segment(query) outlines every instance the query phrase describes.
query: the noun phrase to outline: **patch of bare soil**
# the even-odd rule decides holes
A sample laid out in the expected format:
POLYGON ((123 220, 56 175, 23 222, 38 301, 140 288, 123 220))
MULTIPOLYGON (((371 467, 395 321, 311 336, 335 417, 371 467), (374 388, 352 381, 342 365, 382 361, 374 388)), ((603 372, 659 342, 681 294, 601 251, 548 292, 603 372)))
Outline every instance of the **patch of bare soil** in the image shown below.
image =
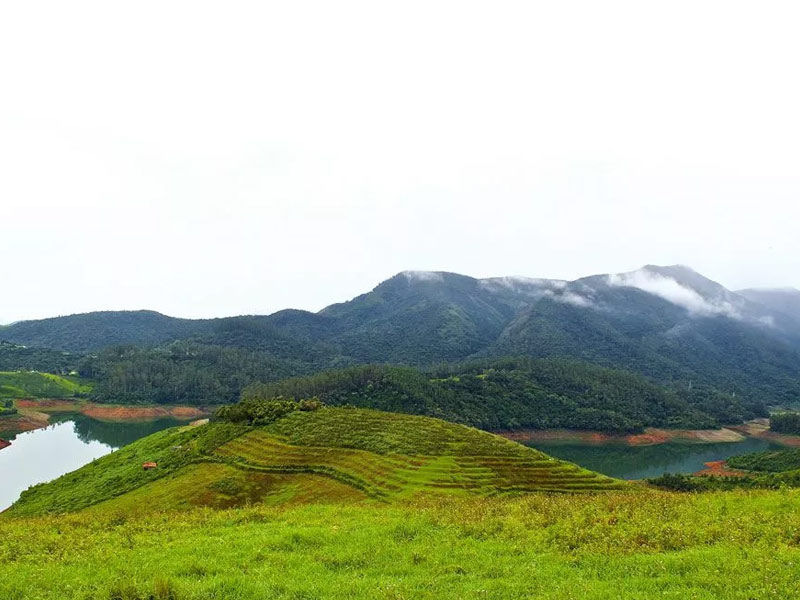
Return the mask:
POLYGON ((49 422, 49 416, 45 413, 19 407, 19 414, 3 418, 1 425, 3 430, 18 433, 38 429, 47 426, 49 422))
POLYGON ((643 433, 625 435, 617 434, 613 435, 593 431, 556 429, 550 430, 523 430, 498 432, 501 436, 520 442, 553 442, 599 444, 617 443, 634 446, 655 445, 675 441, 698 443, 737 442, 745 439, 742 434, 727 428, 715 430, 689 430, 646 428, 643 433))
POLYGON ((781 434, 769 430, 769 419, 763 418, 749 421, 741 425, 731 426, 731 428, 747 436, 762 439, 786 446, 791 447, 800 447, 800 436, 796 435, 781 434))
POLYGON ((47 426, 50 418, 49 413, 64 412, 81 413, 94 419, 111 422, 144 421, 162 418, 173 418, 186 421, 195 420, 208 416, 210 412, 196 407, 176 406, 126 406, 108 405, 57 399, 23 399, 16 402, 19 414, 9 417, 4 417, 1 425, 3 431, 11 431, 16 433, 38 429, 47 426))
POLYGON ((128 406, 119 406, 92 404, 87 404, 82 407, 80 412, 85 415, 98 420, 114 421, 147 420, 168 417, 187 420, 200 418, 207 414, 198 408, 194 407, 150 407, 128 406))
POLYGON ((728 468, 726 463, 723 459, 718 461, 712 461, 704 463, 707 468, 694 473, 694 476, 729 476, 740 477, 746 474, 741 471, 728 468))
POLYGON ((75 401, 60 399, 21 399, 16 402, 18 408, 28 408, 41 411, 54 412, 62 411, 69 412, 79 411, 81 405, 75 401))

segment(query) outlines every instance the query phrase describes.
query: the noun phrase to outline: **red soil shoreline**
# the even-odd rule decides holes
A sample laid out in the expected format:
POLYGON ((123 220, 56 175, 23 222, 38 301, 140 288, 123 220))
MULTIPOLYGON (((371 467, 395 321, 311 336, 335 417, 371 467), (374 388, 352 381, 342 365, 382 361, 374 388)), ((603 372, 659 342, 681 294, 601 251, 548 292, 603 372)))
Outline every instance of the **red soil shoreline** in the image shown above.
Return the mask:
MULTIPOLYGON (((65 399, 45 399, 41 400, 23 399, 16 402, 19 411, 17 415, 3 418, 1 431, 19 433, 44 428, 50 424, 50 413, 79 413, 99 421, 117 422, 146 421, 163 418, 171 418, 187 422, 200 419, 209 415, 210 411, 198 407, 178 406, 127 406, 96 404, 65 399)), ((0 439, 0 449, 7 447, 11 443, 0 439)))
POLYGON ((208 411, 196 407, 180 406, 128 406, 87 403, 78 403, 65 400, 19 400, 16 405, 21 409, 31 409, 45 412, 77 412, 98 420, 118 421, 145 420, 168 417, 185 420, 196 419, 208 415, 208 411))
POLYGON ((724 476, 741 477, 745 475, 745 473, 741 471, 729 468, 725 460, 720 460, 716 461, 705 462, 706 469, 698 471, 693 474, 695 476, 724 476))
POLYGON ((696 430, 647 428, 643 433, 635 434, 609 434, 595 431, 558 429, 548 430, 530 430, 500 431, 496 433, 509 439, 520 442, 567 443, 593 444, 597 445, 616 444, 634 446, 656 445, 674 441, 702 444, 706 443, 737 442, 745 439, 746 434, 735 431, 731 428, 724 428, 716 430, 696 430))

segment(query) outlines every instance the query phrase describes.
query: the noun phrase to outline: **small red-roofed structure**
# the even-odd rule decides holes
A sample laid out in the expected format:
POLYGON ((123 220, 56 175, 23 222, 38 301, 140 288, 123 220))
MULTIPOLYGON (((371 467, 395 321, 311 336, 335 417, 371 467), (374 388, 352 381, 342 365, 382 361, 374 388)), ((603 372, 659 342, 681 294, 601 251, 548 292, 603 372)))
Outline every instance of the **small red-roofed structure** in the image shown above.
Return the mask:
POLYGON ((144 462, 142 466, 144 470, 149 470, 154 469, 158 466, 156 462, 144 462))

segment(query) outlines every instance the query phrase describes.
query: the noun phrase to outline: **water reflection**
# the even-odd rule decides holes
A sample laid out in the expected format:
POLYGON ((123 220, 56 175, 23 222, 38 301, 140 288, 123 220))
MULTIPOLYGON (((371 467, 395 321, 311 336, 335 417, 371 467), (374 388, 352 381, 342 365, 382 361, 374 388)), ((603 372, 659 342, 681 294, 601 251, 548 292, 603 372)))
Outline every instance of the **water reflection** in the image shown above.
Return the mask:
POLYGON ((162 430, 185 422, 170 418, 163 418, 138 422, 134 421, 118 422, 99 421, 81 414, 63 414, 51 417, 51 422, 55 423, 62 422, 72 422, 78 439, 86 443, 97 441, 110 446, 116 449, 131 443, 141 438, 162 430))
POLYGON ((183 423, 176 420, 167 418, 144 422, 108 422, 98 421, 82 415, 62 415, 53 416, 52 424, 45 428, 13 435, 4 434, 4 438, 12 441, 11 446, 0 450, 0 511, 5 510, 17 499, 22 491, 35 484, 49 481, 76 469, 118 448, 157 431, 183 423))
POLYGON ((690 444, 670 443, 648 446, 602 445, 541 443, 527 444, 551 455, 577 464, 583 467, 614 477, 625 479, 639 479, 658 476, 664 473, 692 473, 702 469, 705 462, 723 460, 735 455, 781 448, 777 445, 760 439, 748 438, 739 442, 712 444, 690 444))

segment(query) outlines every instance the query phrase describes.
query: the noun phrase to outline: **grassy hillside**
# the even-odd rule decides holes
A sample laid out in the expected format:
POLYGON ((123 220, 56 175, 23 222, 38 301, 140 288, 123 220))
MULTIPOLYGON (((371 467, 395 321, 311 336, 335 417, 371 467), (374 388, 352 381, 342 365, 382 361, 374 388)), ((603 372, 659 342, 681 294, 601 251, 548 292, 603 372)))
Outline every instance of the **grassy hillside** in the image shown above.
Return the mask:
POLYGON ((136 490, 146 499, 150 493, 141 486, 152 485, 154 495, 164 499, 166 490, 173 491, 165 497, 176 506, 194 503, 216 506, 242 504, 296 484, 306 490, 309 475, 335 481, 331 494, 338 498, 338 490, 347 489, 347 497, 363 496, 379 500, 398 500, 423 492, 489 495, 536 491, 580 492, 621 489, 625 484, 550 457, 542 453, 482 431, 429 418, 360 409, 322 408, 314 411, 295 410, 263 426, 218 422, 199 427, 174 428, 148 436, 57 480, 27 490, 12 509, 13 514, 38 514, 79 510, 136 490), (141 468, 144 461, 157 461, 158 469, 146 471, 141 468), (233 477, 234 470, 248 475, 233 477), (198 480, 207 482, 198 489, 198 480), (284 476, 272 480, 267 475, 284 476), (272 482, 280 489, 269 488, 272 482))
POLYGON ((139 505, 139 512, 125 513, 100 506, 76 515, 27 518, 0 517, 0 597, 12 600, 146 600, 262 600, 338 599, 369 600, 459 600, 535 598, 549 600, 665 599, 670 600, 781 600, 798 597, 797 563, 800 558, 797 541, 800 495, 793 492, 735 492, 685 495, 652 491, 583 495, 532 494, 519 498, 443 498, 394 503, 318 504, 276 508, 262 505, 221 511, 195 509, 182 512, 159 512, 159 508, 139 505))
POLYGON ((78 378, 60 376, 47 373, 25 372, 0 372, 0 398, 67 398, 84 396, 89 394, 92 386, 87 382, 78 378))

